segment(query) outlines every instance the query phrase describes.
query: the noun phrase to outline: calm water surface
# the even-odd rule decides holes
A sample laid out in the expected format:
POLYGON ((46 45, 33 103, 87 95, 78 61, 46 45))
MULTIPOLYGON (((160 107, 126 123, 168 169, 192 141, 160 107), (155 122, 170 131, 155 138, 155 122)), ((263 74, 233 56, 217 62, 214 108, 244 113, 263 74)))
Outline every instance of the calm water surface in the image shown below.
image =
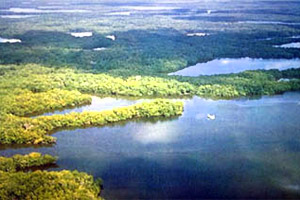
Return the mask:
POLYGON ((299 121, 300 111, 300 92, 290 92, 283 95, 264 97, 256 99, 220 100, 207 100, 197 97, 185 101, 185 110, 183 115, 176 118, 165 120, 158 119, 131 121, 104 127, 59 131, 53 135, 59 139, 54 147, 32 148, 1 148, 0 155, 8 156, 18 153, 28 153, 34 150, 59 156, 58 167, 50 170, 75 169, 90 173, 104 180, 104 190, 102 194, 106 199, 162 199, 175 198, 179 199, 220 198, 300 198, 300 125, 299 121), (207 120, 207 114, 216 114, 216 120, 207 120))
POLYGON ((95 96, 92 96, 92 102, 91 104, 75 108, 60 110, 55 111, 42 114, 42 116, 47 116, 57 114, 66 114, 72 112, 94 111, 97 111, 110 110, 114 108, 117 108, 132 105, 136 103, 139 103, 148 100, 138 99, 127 99, 115 98, 107 97, 103 98, 95 96))
POLYGON ((300 48, 300 42, 292 42, 294 43, 290 43, 281 45, 275 45, 275 47, 284 48, 300 48))
POLYGON ((240 58, 237 59, 225 58, 222 59, 217 59, 210 61, 206 63, 199 63, 193 66, 188 67, 173 73, 169 73, 169 75, 192 76, 206 75, 223 74, 236 73, 241 72, 246 70, 269 69, 274 69, 283 70, 291 68, 300 68, 300 59, 262 59, 240 58))

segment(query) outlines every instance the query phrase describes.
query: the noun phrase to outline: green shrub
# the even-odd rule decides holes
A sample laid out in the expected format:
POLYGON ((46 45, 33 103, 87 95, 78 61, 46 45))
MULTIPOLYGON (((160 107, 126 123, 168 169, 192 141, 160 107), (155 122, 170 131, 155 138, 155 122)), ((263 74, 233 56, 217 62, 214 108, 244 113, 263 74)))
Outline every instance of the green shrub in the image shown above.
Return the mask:
POLYGON ((23 116, 40 113, 63 108, 68 107, 72 107, 85 104, 91 104, 91 96, 83 94, 77 91, 71 91, 56 89, 50 90, 45 92, 35 93, 26 89, 16 95, 7 95, 1 99, 1 110, 7 113, 13 114, 19 116, 23 116))
POLYGON ((90 126, 102 126, 106 124, 136 118, 140 118, 155 117, 159 116, 166 117, 181 115, 183 111, 183 103, 170 100, 157 99, 150 102, 139 103, 134 105, 115 109, 107 111, 96 112, 90 111, 79 113, 74 112, 62 115, 42 116, 34 118, 19 117, 9 114, 4 117, 0 129, 0 143, 4 144, 17 143, 29 143, 34 144, 47 143, 51 143, 55 142, 55 139, 47 134, 52 132, 60 128, 72 128, 90 126))
POLYGON ((30 167, 43 166, 41 165, 51 164, 55 162, 57 158, 50 155, 43 155, 39 153, 35 152, 32 152, 32 153, 25 155, 21 155, 17 154, 12 157, 0 157, 0 171, 9 172, 15 172, 15 171, 24 169, 30 167))
POLYGON ((18 200, 35 199, 60 200, 68 200, 72 199, 85 200, 99 200, 100 188, 99 181, 94 181, 93 177, 85 173, 81 173, 76 171, 72 171, 74 172, 63 170, 65 171, 56 172, 38 171, 26 173, 22 172, 0 172, 0 200, 10 200, 14 199, 18 200))

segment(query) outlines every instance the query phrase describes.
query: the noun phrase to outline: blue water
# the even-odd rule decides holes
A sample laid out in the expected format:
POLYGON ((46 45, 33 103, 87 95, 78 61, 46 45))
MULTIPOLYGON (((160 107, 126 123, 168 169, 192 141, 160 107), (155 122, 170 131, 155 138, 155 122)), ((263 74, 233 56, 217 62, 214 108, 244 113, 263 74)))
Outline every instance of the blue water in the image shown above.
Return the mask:
POLYGON ((85 171, 104 180, 104 190, 102 194, 106 199, 163 199, 174 198, 178 199, 223 198, 300 198, 300 92, 290 92, 283 95, 270 96, 254 99, 245 98, 233 100, 208 100, 197 97, 185 100, 184 115, 170 119, 158 119, 130 121, 109 126, 92 128, 60 131, 54 134, 57 139, 57 144, 51 147, 34 148, 10 147, 2 147, 0 154, 7 156, 34 151, 53 154, 59 156, 58 167, 49 170, 56 170, 67 169, 85 171), (216 114, 216 120, 207 120, 207 114, 216 114))
POLYGON ((235 59, 225 58, 222 59, 217 59, 210 61, 206 63, 200 63, 169 74, 170 75, 190 76, 192 77, 202 75, 206 75, 225 74, 242 72, 246 70, 250 70, 267 69, 265 70, 274 69, 283 70, 293 68, 300 68, 300 59, 261 59, 241 58, 235 59))

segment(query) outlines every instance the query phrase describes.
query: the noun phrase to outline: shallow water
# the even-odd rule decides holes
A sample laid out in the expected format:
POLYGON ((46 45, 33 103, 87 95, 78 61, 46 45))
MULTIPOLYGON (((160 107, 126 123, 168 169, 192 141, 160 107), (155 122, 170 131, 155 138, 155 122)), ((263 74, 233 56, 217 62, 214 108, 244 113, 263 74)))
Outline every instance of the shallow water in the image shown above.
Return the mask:
POLYGON ((300 42, 292 42, 294 43, 290 43, 281 45, 275 45, 275 47, 282 48, 300 48, 300 42))
POLYGON ((74 169, 87 172, 104 179, 104 190, 102 195, 107 199, 160 199, 175 198, 179 199, 224 198, 300 198, 299 188, 300 184, 300 125, 299 121, 300 111, 300 92, 290 92, 280 95, 251 99, 244 98, 235 100, 207 100, 197 97, 183 101, 185 102, 184 114, 178 118, 166 119, 139 120, 120 123, 111 126, 61 131, 54 134, 58 140, 56 146, 39 148, 17 148, 1 149, 0 154, 8 156, 18 153, 28 153, 34 150, 59 156, 58 167, 51 170, 74 169), (207 114, 216 114, 216 120, 207 120, 207 114))
POLYGON ((130 100, 113 98, 109 97, 101 98, 96 96, 92 96, 92 103, 89 105, 82 106, 80 107, 67 109, 50 112, 42 114, 41 116, 47 116, 57 114, 66 114, 72 112, 94 111, 97 111, 110 110, 114 108, 122 107, 127 106, 144 101, 147 101, 145 100, 139 99, 141 100, 130 100))
POLYGON ((221 59, 217 59, 210 61, 206 63, 199 63, 193 66, 191 66, 175 72, 169 73, 169 75, 192 76, 206 75, 223 74, 236 73, 241 72, 246 70, 269 69, 276 69, 283 70, 291 68, 300 68, 300 59, 262 59, 240 58, 238 59, 224 58, 221 59))

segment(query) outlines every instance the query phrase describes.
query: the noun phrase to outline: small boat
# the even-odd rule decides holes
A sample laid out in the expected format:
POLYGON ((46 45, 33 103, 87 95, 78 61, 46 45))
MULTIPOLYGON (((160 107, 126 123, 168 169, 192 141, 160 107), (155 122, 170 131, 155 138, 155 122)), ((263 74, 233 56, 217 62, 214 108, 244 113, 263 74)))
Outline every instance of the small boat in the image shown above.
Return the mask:
POLYGON ((207 118, 211 120, 215 120, 216 118, 216 116, 212 114, 211 116, 211 114, 207 114, 207 118))

